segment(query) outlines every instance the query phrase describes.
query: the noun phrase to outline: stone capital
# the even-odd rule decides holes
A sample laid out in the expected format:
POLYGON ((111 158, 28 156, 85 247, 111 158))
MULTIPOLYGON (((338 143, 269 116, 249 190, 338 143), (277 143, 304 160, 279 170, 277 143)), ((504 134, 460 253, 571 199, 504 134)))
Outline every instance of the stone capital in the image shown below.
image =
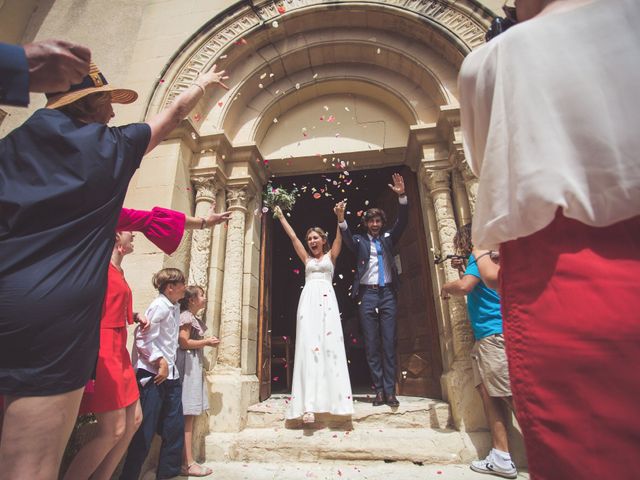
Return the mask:
POLYGON ((466 159, 461 160, 458 165, 458 170, 460 171, 465 182, 465 183, 470 181, 477 180, 477 178, 475 175, 472 171, 466 159))
POLYGON ((196 203, 203 201, 213 202, 215 200, 218 189, 218 184, 215 179, 215 176, 211 175, 199 175, 197 176, 192 176, 191 181, 196 191, 196 203))
POLYGON ((247 185, 243 185, 239 186, 231 186, 227 187, 226 191, 227 195, 227 201, 229 210, 241 210, 246 212, 247 207, 250 197, 247 185))
POLYGON ((451 192, 451 186, 450 181, 451 177, 451 173, 449 170, 441 169, 434 170, 424 166, 424 181, 431 195, 443 192, 451 192))

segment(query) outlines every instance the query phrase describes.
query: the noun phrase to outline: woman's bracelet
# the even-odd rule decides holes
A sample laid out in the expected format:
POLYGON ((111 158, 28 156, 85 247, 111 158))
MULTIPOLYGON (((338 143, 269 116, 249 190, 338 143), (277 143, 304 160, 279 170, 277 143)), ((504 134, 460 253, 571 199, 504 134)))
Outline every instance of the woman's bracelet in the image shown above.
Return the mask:
POLYGON ((204 96, 206 93, 205 87, 204 87, 198 83, 195 83, 191 84, 201 89, 204 96))
POLYGON ((206 222, 205 218, 201 217, 201 224, 200 228, 201 230, 205 228, 206 226, 206 222))

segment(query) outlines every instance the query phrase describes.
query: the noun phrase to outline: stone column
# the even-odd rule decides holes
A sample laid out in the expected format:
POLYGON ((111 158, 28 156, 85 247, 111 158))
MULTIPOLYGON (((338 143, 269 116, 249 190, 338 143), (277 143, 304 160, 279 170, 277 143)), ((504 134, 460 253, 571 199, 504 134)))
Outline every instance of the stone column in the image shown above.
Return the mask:
POLYGON ((458 168, 462 176, 463 181, 467 192, 468 202, 472 217, 475 211, 475 207, 478 191, 478 178, 473 174, 467 161, 463 159, 459 164, 458 168))
POLYGON ((227 187, 228 210, 232 212, 231 218, 228 224, 226 242, 220 328, 220 342, 216 364, 209 376, 212 392, 210 396, 211 413, 210 427, 212 431, 222 432, 241 431, 246 424, 247 410, 251 400, 258 397, 258 384, 256 375, 243 375, 241 369, 243 286, 244 258, 247 205, 250 199, 247 184, 227 187))
POLYGON ((225 272, 224 276, 220 333, 221 333, 221 340, 218 357, 218 364, 235 368, 240 368, 240 353, 241 345, 243 273, 244 244, 245 226, 247 207, 247 187, 234 187, 227 190, 228 209, 233 213, 228 224, 225 257, 225 272))
MULTIPOLYGON (((192 234, 192 239, 190 256, 189 285, 197 285, 202 287, 208 293, 208 274, 211 252, 212 228, 206 228, 202 230, 194 230, 192 234)), ((196 191, 195 206, 195 216, 203 218, 207 216, 212 205, 214 204, 217 192, 217 186, 214 177, 210 175, 199 175, 191 178, 192 183, 196 191)))
MULTIPOLYGON (((484 424, 481 404, 477 400, 477 395, 474 391, 469 354, 473 343, 473 338, 467 315, 465 302, 463 297, 452 297, 444 303, 443 308, 447 308, 450 325, 447 330, 451 332, 452 357, 453 361, 443 376, 443 385, 447 391, 447 397, 451 406, 454 423, 457 428, 475 430, 484 424)), ((425 166, 423 178, 434 207, 441 256, 454 253, 453 238, 457 230, 452 199, 451 178, 451 172, 447 169, 431 169, 425 166)), ((450 262, 441 263, 444 273, 444 278, 447 283, 459 279, 458 272, 452 268, 450 262)))
POLYGON ((455 168, 452 172, 452 185, 455 202, 455 207, 458 221, 460 226, 467 224, 471 221, 472 215, 465 185, 461 173, 455 168))

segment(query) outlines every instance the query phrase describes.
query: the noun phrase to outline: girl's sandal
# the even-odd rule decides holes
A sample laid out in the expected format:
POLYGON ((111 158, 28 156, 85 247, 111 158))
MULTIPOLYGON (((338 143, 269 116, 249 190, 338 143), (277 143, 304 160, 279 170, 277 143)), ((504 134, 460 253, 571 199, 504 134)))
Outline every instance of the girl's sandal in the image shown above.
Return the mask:
POLYGON ((201 465, 195 462, 194 462, 186 466, 182 466, 181 471, 181 476, 196 477, 205 477, 211 475, 213 472, 211 468, 201 465))
POLYGON ((315 421, 315 416, 313 412, 306 412, 302 417, 302 419, 303 423, 307 424, 314 423, 315 421))

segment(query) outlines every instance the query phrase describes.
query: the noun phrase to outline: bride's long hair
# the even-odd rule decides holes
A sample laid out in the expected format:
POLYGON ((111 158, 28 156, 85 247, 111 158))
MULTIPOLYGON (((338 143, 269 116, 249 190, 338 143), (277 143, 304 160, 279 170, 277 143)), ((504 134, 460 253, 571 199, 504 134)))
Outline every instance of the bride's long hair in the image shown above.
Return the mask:
POLYGON ((330 244, 328 238, 328 234, 322 228, 318 227, 312 227, 307 230, 305 237, 305 245, 308 251, 308 237, 311 232, 315 232, 322 238, 326 241, 323 244, 323 253, 327 253, 330 249, 330 244))

